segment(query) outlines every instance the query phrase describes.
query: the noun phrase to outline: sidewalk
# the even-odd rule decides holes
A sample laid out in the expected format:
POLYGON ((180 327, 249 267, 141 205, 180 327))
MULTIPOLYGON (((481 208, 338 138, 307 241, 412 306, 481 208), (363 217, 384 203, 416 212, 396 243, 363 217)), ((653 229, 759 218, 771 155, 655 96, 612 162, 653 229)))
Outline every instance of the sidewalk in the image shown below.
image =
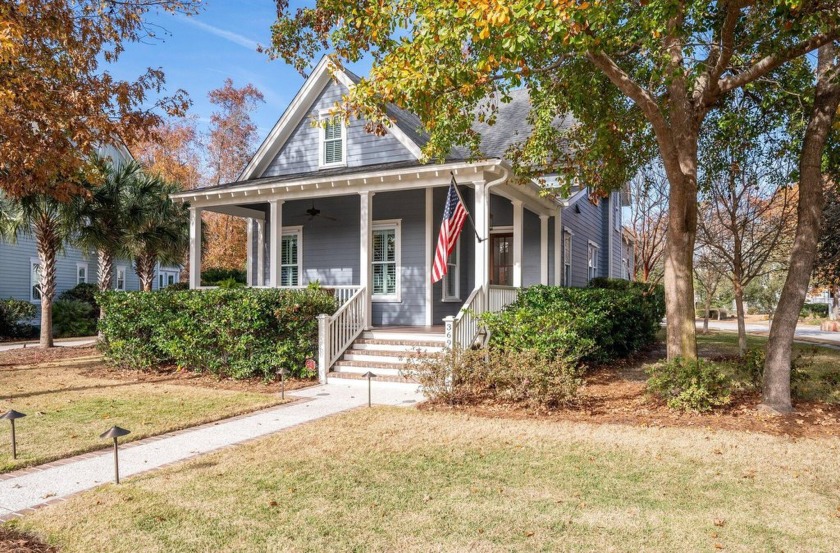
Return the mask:
MULTIPOLYGON (((293 403, 173 433, 141 440, 120 447, 119 465, 121 479, 159 468, 210 452, 258 438, 331 415, 367 405, 367 381, 333 379, 329 384, 295 391, 293 396, 300 399, 293 403)), ((37 507, 63 500, 69 496, 113 481, 113 449, 108 449, 10 473, 0 476, 0 522, 20 516, 37 507)), ((372 400, 375 404, 404 406, 413 405, 423 399, 417 385, 373 381, 372 386, 372 400)))
MULTIPOLYGON (((96 337, 90 337, 88 338, 78 338, 56 339, 54 343, 56 347, 71 347, 91 345, 96 344, 96 337)), ((32 341, 7 343, 0 342, 0 352, 24 348, 37 348, 40 343, 36 340, 32 341)))
MULTIPOLYGON (((806 325, 798 325, 795 332, 795 338, 802 343, 814 343, 823 344, 829 346, 840 346, 840 333, 823 331, 818 326, 806 325)), ((712 330, 721 330, 729 332, 737 332, 737 321, 715 321, 709 320, 709 328, 712 330)), ((748 334, 767 335, 769 332, 769 322, 761 322, 759 323, 746 323, 745 327, 748 334)), ((701 319, 697 321, 697 329, 702 329, 703 324, 701 319)))

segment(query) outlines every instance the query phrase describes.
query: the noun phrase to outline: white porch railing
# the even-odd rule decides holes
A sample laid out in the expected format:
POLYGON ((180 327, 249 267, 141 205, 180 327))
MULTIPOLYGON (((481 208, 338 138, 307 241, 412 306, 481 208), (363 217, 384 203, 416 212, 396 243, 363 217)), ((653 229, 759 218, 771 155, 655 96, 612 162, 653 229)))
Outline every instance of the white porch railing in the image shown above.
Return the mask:
POLYGON ((335 287, 337 296, 341 302, 341 306, 334 315, 323 314, 319 315, 318 361, 319 381, 323 384, 327 382, 327 373, 332 366, 344 352, 362 332, 366 326, 367 300, 366 288, 356 286, 354 287, 335 287), (341 299, 348 293, 345 289, 353 291, 345 302, 341 299))
MULTIPOLYGON (((447 348, 451 349, 456 347, 466 349, 475 345, 482 332, 478 317, 485 312, 497 312, 516 300, 521 288, 514 287, 490 285, 486 290, 482 287, 475 288, 456 316, 444 318, 445 330, 445 343, 447 348)), ((486 342, 486 337, 481 342, 486 342)))

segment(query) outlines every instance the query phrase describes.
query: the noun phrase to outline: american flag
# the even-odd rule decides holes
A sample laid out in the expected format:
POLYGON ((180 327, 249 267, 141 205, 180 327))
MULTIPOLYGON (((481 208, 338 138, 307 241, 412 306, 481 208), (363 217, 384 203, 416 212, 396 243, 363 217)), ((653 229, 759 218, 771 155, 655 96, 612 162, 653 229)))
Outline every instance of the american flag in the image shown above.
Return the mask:
POLYGON ((436 250, 434 264, 432 272, 432 282, 435 283, 441 280, 448 271, 447 260, 455 246, 467 216, 467 212, 456 188, 457 184, 453 178, 450 183, 436 250))

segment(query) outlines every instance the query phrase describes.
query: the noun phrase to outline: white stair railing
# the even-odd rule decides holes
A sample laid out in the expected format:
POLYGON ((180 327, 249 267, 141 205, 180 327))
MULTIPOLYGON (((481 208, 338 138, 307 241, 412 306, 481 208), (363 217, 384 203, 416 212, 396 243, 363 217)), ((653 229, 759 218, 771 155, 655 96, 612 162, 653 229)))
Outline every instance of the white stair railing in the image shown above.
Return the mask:
MULTIPOLYGON (((318 361, 319 381, 324 385, 327 381, 327 374, 331 367, 362 332, 367 325, 366 320, 366 308, 367 296, 365 287, 355 287, 353 293, 333 315, 322 314, 317 317, 319 325, 318 354, 318 361)), ((339 287, 336 287, 337 297, 341 300, 342 296, 338 291, 339 287)))
POLYGON ((476 344, 482 331, 478 316, 486 312, 498 312, 516 300, 521 288, 505 286, 489 285, 486 291, 483 287, 476 287, 461 308, 457 315, 444 318, 446 347, 450 349, 456 348, 467 349, 476 344))

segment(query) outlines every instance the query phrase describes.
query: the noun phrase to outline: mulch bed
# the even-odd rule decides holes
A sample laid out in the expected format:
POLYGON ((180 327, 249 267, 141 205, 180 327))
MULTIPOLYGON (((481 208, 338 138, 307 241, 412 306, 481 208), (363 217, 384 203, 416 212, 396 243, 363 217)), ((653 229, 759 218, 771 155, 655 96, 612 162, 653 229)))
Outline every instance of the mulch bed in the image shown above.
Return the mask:
POLYGON ((0 527, 0 553, 57 553, 58 549, 48 545, 33 537, 16 531, 4 525, 0 527))
POLYGON ((758 432, 795 438, 828 437, 840 437, 840 405, 804 402, 794 403, 794 413, 782 415, 772 414, 759 409, 761 398, 758 392, 733 393, 731 403, 724 408, 703 414, 679 412, 670 409, 662 402, 647 395, 645 391, 645 375, 641 367, 643 361, 661 358, 663 352, 651 351, 644 356, 613 366, 599 368, 589 374, 574 404, 556 410, 535 412, 515 405, 486 404, 453 406, 432 402, 421 404, 420 409, 444 411, 454 410, 487 417, 585 422, 596 424, 619 424, 648 427, 681 427, 758 432))
MULTIPOLYGON (((236 391, 266 393, 277 393, 281 390, 279 382, 266 382, 259 378, 236 380, 181 370, 173 366, 163 367, 155 371, 147 371, 111 368, 100 359, 95 359, 85 366, 79 365, 73 367, 84 376, 142 383, 162 382, 236 391)), ((45 350, 34 347, 30 347, 0 352, 0 369, 30 365, 53 363, 100 355, 96 348, 91 346, 58 347, 45 350)), ((303 388, 317 384, 316 379, 289 379, 286 383, 286 391, 303 388)))

